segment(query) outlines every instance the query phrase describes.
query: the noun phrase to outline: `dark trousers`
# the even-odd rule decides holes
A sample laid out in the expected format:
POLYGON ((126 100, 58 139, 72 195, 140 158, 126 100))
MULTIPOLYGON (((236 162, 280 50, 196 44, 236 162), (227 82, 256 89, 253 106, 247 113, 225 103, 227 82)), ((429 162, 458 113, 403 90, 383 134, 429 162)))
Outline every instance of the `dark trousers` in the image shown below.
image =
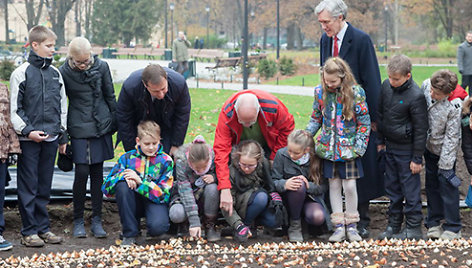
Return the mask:
POLYGON ((369 209, 370 201, 365 201, 367 202, 359 203, 358 204, 358 209, 360 220, 357 224, 359 228, 360 227, 368 229, 366 228, 369 226, 370 222, 369 209))
POLYGON ((179 61, 178 63, 177 72, 183 75, 185 71, 189 70, 188 69, 188 61, 179 61))
POLYGON ((169 227, 168 204, 158 204, 151 201, 128 187, 126 181, 121 181, 116 184, 116 200, 119 210, 120 219, 122 226, 123 237, 137 237, 139 232, 140 219, 143 215, 146 219, 147 231, 147 236, 158 236, 168 231, 169 227))
POLYGON ((75 174, 73 186, 73 195, 74 215, 74 219, 78 219, 83 218, 84 214, 84 205, 86 197, 86 187, 89 175, 90 175, 90 190, 92 202, 92 217, 96 216, 101 217, 102 213, 102 200, 103 194, 101 188, 103 181, 103 162, 98 163, 90 165, 84 164, 75 164, 75 174))
POLYGON ((21 141, 20 144, 22 152, 19 156, 17 174, 17 184, 19 209, 22 221, 22 226, 21 233, 26 236, 39 233, 44 233, 49 231, 49 218, 47 208, 47 204, 49 203, 51 187, 56 155, 58 146, 58 140, 51 142, 42 142, 38 143, 31 141, 21 141))
POLYGON ((438 162, 440 157, 428 151, 426 151, 424 155, 426 163, 425 185, 427 198, 427 208, 428 212, 426 220, 426 227, 429 228, 440 225, 440 221, 444 219, 445 223, 442 225, 442 229, 458 233, 462 228, 459 209, 459 189, 450 184, 443 176, 438 176, 438 162))
POLYGON ((472 75, 462 75, 462 80, 461 87, 464 89, 466 89, 468 86, 469 94, 470 95, 472 96, 472 75))
POLYGON ((420 174, 412 174, 410 168, 411 156, 399 155, 386 152, 385 189, 390 201, 389 212, 389 216, 396 215, 405 215, 409 224, 414 226, 421 224, 422 218, 421 189, 420 174), (405 205, 402 203, 405 199, 405 205))
POLYGON ((2 235, 5 228, 5 223, 3 211, 5 195, 5 185, 7 174, 7 166, 8 168, 7 161, 3 163, 0 159, 0 235, 2 235))

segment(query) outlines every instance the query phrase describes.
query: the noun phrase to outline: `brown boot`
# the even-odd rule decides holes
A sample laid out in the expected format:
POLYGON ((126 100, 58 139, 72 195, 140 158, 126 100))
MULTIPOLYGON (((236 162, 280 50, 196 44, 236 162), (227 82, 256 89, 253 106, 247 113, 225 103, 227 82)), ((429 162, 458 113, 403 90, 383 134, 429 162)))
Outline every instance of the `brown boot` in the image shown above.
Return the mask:
POLYGON ((212 242, 218 241, 221 240, 221 236, 219 232, 216 231, 215 225, 217 217, 215 216, 210 217, 206 216, 205 217, 205 223, 204 225, 206 236, 207 241, 212 242))

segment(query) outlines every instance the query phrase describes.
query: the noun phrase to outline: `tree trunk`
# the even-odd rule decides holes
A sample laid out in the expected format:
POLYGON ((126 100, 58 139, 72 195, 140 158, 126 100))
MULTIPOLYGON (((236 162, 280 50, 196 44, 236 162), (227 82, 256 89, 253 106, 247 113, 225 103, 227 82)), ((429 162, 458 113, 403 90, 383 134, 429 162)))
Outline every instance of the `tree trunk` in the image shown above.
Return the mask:
POLYGON ((43 5, 44 7, 44 0, 40 0, 38 7, 35 7, 34 2, 34 0, 25 0, 25 7, 27 15, 27 22, 26 24, 28 31, 33 27, 37 25, 41 16, 43 5))
POLYGON ((264 50, 267 49, 267 39, 268 31, 268 27, 264 27, 263 32, 263 48, 264 50))
POLYGON ((290 50, 294 49, 295 37, 295 24, 291 22, 287 28, 287 49, 290 50))
POLYGON ((46 4, 48 8, 51 21, 52 25, 52 29, 55 33, 57 35, 56 46, 65 46, 65 30, 64 25, 66 16, 68 12, 72 7, 76 0, 56 0, 54 1, 46 0, 46 4))
POLYGON ((92 0, 85 0, 85 37, 90 40, 91 40, 92 36, 91 33, 91 29, 90 25, 91 25, 90 21, 91 15, 92 17, 91 11, 92 13, 92 0))
POLYGON ((304 40, 300 27, 297 25, 293 26, 295 27, 295 35, 296 41, 298 45, 297 46, 298 50, 304 49, 303 48, 303 38, 304 40))
POLYGON ((82 35, 81 30, 81 9, 80 4, 81 6, 80 0, 77 0, 75 6, 75 13, 76 31, 76 36, 80 36, 82 35))
POLYGON ((9 36, 9 32, 8 15, 8 0, 4 0, 3 3, 4 7, 4 11, 5 27, 5 44, 9 44, 9 40, 10 40, 9 36))

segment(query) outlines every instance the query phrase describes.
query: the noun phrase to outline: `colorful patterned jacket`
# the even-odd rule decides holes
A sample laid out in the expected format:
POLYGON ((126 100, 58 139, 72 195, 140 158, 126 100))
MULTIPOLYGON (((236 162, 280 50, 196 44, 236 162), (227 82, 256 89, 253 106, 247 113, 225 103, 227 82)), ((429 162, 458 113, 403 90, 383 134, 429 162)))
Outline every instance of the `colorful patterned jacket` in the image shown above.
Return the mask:
POLYGON ((138 145, 137 149, 132 150, 122 155, 103 183, 102 188, 102 192, 109 197, 115 194, 115 187, 118 182, 125 180, 123 172, 126 169, 132 169, 142 178, 142 184, 137 187, 135 191, 155 203, 169 203, 170 193, 173 183, 173 159, 163 151, 163 146, 160 144, 158 150, 155 156, 149 157, 144 155, 138 145))
POLYGON ((316 138, 316 154, 324 159, 335 161, 352 160, 363 155, 367 148, 371 127, 371 123, 364 90, 359 85, 353 86, 354 98, 353 102, 354 116, 353 120, 345 121, 342 114, 343 105, 340 102, 341 95, 336 92, 327 92, 327 99, 325 104, 323 101, 323 91, 321 86, 317 86, 314 91, 313 113, 306 129, 314 136, 321 127, 321 132, 316 138))

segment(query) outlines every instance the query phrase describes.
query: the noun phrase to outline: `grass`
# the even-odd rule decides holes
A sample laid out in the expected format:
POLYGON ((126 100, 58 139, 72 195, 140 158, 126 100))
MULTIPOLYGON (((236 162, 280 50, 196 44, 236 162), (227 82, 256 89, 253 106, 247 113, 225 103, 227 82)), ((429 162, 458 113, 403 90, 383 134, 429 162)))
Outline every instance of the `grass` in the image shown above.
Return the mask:
MULTIPOLYGON (((418 85, 421 86, 422 82, 428 78, 436 71, 442 69, 449 69, 457 74, 459 79, 459 84, 461 80, 461 76, 458 71, 456 66, 451 67, 431 66, 413 66, 412 73, 413 78, 418 85)), ((296 86, 302 86, 303 80, 304 78, 304 86, 317 86, 320 82, 320 76, 317 74, 310 74, 308 75, 294 76, 283 80, 279 80, 279 85, 296 86)), ((385 66, 380 66, 381 82, 388 78, 385 66)), ((265 84, 277 85, 277 82, 275 81, 271 81, 265 84)))

